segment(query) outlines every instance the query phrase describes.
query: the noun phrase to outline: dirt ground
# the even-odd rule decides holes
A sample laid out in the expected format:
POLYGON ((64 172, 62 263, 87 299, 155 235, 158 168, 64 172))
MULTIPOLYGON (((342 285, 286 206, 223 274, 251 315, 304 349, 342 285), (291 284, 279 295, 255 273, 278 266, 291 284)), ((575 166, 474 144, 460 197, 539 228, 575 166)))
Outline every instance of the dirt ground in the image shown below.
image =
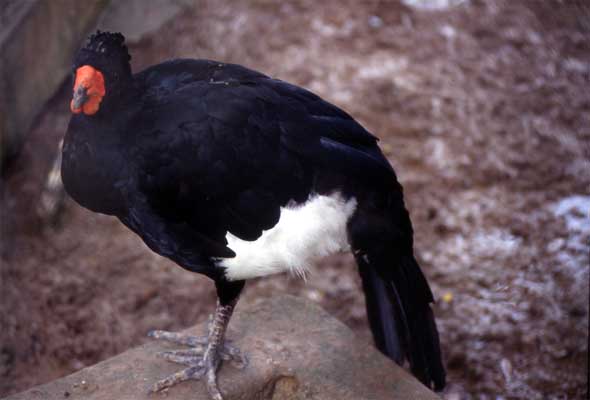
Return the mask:
MULTIPOLYGON (((582 2, 525 2, 457 1, 454 7, 437 9, 416 8, 395 2, 257 2, 223 2, 206 0, 130 48, 136 70, 164 59, 182 57, 209 58, 242 64, 308 88, 345 109, 376 135, 399 175, 415 227, 417 254, 438 300, 435 307, 449 379, 445 399, 581 399, 587 397, 590 221, 590 11, 582 2)), ((67 374, 144 342, 149 329, 181 329, 207 318, 215 303, 214 287, 206 278, 189 273, 154 254, 114 219, 89 213, 68 200, 59 225, 45 224, 34 214, 40 190, 53 158, 55 149, 68 124, 69 87, 65 85, 38 121, 17 164, 3 173, 0 287, 0 395, 10 394, 67 374)), ((249 282, 241 302, 289 293, 316 301, 369 341, 360 281, 350 256, 338 256, 325 261, 313 271, 307 282, 285 275, 249 282)))

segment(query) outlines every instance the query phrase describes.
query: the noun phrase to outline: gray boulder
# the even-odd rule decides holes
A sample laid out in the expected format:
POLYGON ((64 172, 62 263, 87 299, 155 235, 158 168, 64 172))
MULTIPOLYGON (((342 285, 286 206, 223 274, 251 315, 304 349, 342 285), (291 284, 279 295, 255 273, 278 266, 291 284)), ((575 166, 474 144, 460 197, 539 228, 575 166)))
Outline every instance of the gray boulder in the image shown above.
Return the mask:
MULTIPOLYGON (((228 364, 222 365, 219 375, 219 384, 226 400, 299 399, 337 400, 438 399, 436 395, 370 345, 359 340, 350 329, 314 304, 291 296, 262 299, 251 306, 238 307, 229 327, 228 340, 242 349, 248 356, 249 364, 244 370, 237 370, 228 364)), ((153 383, 177 371, 181 367, 156 357, 156 352, 174 348, 171 344, 151 342, 66 377, 12 396, 6 400, 30 400, 39 399, 54 400, 75 399, 100 400, 123 399, 130 400, 167 398, 179 400, 209 400, 204 383, 196 381, 185 382, 168 389, 165 393, 147 394, 153 383)), ((203 324, 186 330, 192 334, 204 334, 207 327, 203 324)))

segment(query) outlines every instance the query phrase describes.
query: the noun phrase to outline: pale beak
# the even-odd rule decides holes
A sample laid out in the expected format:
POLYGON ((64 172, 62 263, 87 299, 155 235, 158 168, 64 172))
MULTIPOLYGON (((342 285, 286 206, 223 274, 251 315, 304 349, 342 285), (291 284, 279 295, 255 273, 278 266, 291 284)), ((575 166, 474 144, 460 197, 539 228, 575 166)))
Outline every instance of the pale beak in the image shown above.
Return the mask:
POLYGON ((87 90, 83 85, 79 85, 77 89, 73 92, 72 108, 76 110, 79 110, 89 98, 88 93, 87 95, 87 90))

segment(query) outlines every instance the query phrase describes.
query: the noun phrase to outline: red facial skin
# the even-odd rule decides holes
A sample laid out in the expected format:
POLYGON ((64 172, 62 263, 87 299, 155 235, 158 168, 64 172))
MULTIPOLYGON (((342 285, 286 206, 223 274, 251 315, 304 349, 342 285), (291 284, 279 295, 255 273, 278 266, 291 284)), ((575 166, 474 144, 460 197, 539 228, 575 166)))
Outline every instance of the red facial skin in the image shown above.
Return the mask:
POLYGON ((77 114, 83 111, 85 115, 94 115, 99 109, 100 103, 106 93, 103 74, 98 70, 88 65, 84 65, 76 70, 76 76, 74 86, 74 94, 81 87, 85 88, 88 99, 80 106, 76 108, 73 100, 71 101, 70 108, 73 113, 77 114))

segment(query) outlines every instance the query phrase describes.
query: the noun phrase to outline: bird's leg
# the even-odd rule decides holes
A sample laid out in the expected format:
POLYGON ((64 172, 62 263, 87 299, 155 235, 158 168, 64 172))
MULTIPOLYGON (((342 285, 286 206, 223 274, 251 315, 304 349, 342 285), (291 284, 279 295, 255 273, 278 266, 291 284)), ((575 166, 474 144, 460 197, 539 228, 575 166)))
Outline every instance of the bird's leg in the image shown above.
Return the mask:
POLYGON ((210 394, 213 399, 223 399, 217 385, 217 381, 216 372, 221 360, 220 355, 220 348, 223 347, 225 340, 225 333, 236 303, 237 303, 237 299, 230 304, 224 306, 218 304, 214 320, 209 333, 209 344, 205 352, 204 358, 206 363, 207 375, 207 387, 210 394))
POLYGON ((151 390, 155 392, 189 379, 199 379, 205 376, 208 391, 214 400, 223 400, 217 385, 216 378, 216 372, 222 360, 231 361, 239 368, 244 368, 247 364, 247 358, 243 356, 238 348, 225 343, 225 334, 232 314, 243 286, 243 282, 237 283, 222 282, 216 284, 219 298, 213 322, 210 324, 208 337, 197 337, 162 331, 153 331, 149 333, 151 337, 189 346, 191 349, 164 352, 160 354, 164 359, 184 365, 188 367, 155 383, 151 390))

